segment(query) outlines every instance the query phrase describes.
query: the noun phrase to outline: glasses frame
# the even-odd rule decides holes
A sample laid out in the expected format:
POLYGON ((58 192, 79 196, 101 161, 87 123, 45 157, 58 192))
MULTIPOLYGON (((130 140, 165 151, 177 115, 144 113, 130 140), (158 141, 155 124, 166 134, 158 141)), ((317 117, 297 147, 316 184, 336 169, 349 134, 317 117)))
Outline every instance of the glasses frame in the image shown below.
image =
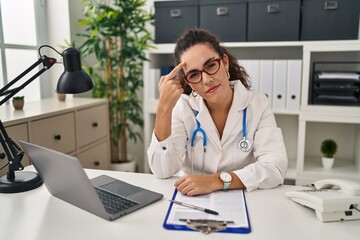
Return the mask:
POLYGON ((204 72, 209 75, 213 75, 217 73, 219 70, 221 66, 221 62, 220 61, 222 60, 223 56, 221 56, 219 57, 214 59, 207 63, 202 70, 198 70, 192 71, 189 73, 184 75, 184 80, 188 83, 192 84, 196 84, 202 81, 202 73, 204 72), (209 73, 205 70, 209 64, 214 63, 212 62, 217 62, 219 64, 219 68, 213 73, 209 73), (188 80, 188 75, 193 73, 195 72, 200 73, 200 77, 199 81, 195 82, 192 82, 188 80))

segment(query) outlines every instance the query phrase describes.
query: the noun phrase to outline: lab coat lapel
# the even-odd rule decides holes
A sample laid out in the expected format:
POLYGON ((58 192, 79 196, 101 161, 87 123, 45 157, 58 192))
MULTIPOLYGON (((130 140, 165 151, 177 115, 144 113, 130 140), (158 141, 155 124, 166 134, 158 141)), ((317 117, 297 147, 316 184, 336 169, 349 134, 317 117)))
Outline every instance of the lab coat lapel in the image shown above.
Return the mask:
MULTIPOLYGON (((245 88, 240 81, 235 81, 231 83, 234 89, 234 94, 231 108, 230 109, 226 122, 221 141, 223 143, 229 138, 232 133, 233 133, 234 129, 242 129, 243 114, 243 110, 247 107, 249 99, 249 93, 245 88), (238 124, 241 124, 241 128, 237 128, 238 124)), ((238 132, 237 134, 242 134, 242 132, 238 132)))

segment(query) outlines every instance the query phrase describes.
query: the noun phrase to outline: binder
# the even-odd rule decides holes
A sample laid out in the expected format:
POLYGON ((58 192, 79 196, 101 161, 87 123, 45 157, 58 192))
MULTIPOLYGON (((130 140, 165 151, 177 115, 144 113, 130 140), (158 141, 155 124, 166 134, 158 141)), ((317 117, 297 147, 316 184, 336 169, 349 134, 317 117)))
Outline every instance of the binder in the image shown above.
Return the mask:
MULTIPOLYGON (((220 198, 222 203, 233 216, 241 216, 235 219, 223 219, 226 218, 230 218, 224 214, 220 214, 224 211, 219 211, 220 215, 214 217, 214 215, 208 214, 191 209, 187 210, 187 214, 182 213, 175 209, 177 205, 173 203, 170 203, 163 225, 164 229, 171 230, 196 231, 199 229, 192 228, 188 223, 192 220, 201 222, 201 224, 207 223, 207 220, 211 225, 215 220, 219 223, 228 222, 234 221, 234 224, 225 224, 225 225, 221 230, 217 229, 214 231, 218 232, 229 233, 246 234, 251 232, 251 228, 249 218, 246 202, 244 190, 230 190, 228 191, 220 191, 212 193, 208 195, 197 196, 193 197, 184 197, 189 199, 202 198, 214 199, 215 202, 220 198), (181 224, 173 224, 172 217, 177 216, 185 216, 190 215, 194 219, 187 219, 188 221, 181 224), (200 219, 195 216, 201 214, 209 216, 206 219, 202 218, 200 219), (242 225, 238 227, 238 225, 242 225)), ((172 200, 184 199, 183 195, 175 189, 174 194, 173 192, 172 200)), ((194 204, 191 200, 184 200, 189 203, 194 204)), ((213 231, 211 231, 205 233, 207 234, 213 231)), ((206 225, 204 226, 210 227, 206 225)))
POLYGON ((287 95, 286 99, 287 99, 286 109, 290 111, 299 111, 300 107, 300 95, 301 91, 302 61, 300 60, 288 60, 288 65, 287 86, 287 95))
POLYGON ((287 60, 274 60, 274 64, 273 85, 274 92, 273 97, 273 109, 275 112, 278 111, 285 111, 286 107, 286 96, 287 76, 287 60))
POLYGON ((270 105, 272 105, 273 95, 273 60, 260 60, 260 92, 264 93, 268 98, 270 105))
POLYGON ((261 91, 260 90, 259 86, 260 70, 260 61, 258 60, 246 60, 247 69, 246 69, 248 74, 249 74, 251 85, 251 90, 257 92, 261 91))

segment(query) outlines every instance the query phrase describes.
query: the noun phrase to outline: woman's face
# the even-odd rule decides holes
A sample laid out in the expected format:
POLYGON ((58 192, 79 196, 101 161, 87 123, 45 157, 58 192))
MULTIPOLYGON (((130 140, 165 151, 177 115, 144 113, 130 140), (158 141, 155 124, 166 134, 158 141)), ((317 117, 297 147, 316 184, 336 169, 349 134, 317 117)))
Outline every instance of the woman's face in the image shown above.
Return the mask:
POLYGON ((209 103, 218 104, 228 97, 231 90, 229 83, 229 78, 227 72, 228 66, 228 57, 224 54, 222 57, 208 44, 201 43, 193 46, 186 50, 181 56, 181 62, 185 62, 185 65, 183 69, 186 77, 190 80, 200 80, 198 83, 187 82, 193 90, 197 92, 205 101, 209 103), (218 69, 218 64, 220 65, 218 69))

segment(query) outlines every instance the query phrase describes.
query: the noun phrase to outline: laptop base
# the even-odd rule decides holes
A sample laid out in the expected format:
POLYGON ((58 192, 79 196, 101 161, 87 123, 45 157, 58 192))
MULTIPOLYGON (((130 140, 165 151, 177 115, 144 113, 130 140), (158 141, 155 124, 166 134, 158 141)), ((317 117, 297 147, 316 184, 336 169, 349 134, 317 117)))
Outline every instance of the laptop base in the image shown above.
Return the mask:
POLYGON ((16 193, 28 191, 32 190, 42 185, 43 182, 41 178, 37 173, 33 172, 21 171, 17 171, 16 173, 15 171, 15 176, 14 180, 9 180, 6 175, 0 178, 0 193, 16 193))

